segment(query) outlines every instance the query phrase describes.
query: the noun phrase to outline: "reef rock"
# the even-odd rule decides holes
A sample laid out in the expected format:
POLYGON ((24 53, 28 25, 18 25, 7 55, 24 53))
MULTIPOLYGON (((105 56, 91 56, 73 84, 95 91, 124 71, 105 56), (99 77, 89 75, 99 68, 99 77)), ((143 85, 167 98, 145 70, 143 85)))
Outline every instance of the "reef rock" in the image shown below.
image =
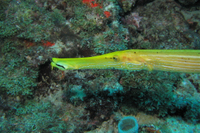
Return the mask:
POLYGON ((178 0, 181 4, 186 5, 190 5, 194 4, 199 0, 178 0))

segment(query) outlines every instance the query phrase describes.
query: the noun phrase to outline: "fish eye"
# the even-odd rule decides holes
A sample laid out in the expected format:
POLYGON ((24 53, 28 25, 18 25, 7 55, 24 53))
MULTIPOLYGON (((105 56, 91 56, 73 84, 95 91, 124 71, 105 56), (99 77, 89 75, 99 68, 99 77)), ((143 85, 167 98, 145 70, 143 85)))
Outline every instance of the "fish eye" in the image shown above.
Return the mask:
POLYGON ((114 57, 113 55, 113 60, 118 61, 119 61, 119 59, 117 55, 115 55, 114 57))

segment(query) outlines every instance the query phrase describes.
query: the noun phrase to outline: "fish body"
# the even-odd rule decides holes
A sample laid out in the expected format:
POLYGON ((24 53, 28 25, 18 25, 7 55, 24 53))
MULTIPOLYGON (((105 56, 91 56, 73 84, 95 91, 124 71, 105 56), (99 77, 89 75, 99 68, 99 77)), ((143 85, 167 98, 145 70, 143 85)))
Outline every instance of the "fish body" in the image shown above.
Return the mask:
POLYGON ((200 73, 200 50, 149 50, 135 49, 131 49, 133 50, 118 51, 102 55, 90 57, 78 58, 52 58, 51 66, 56 67, 61 70, 85 69, 110 69, 131 70, 146 70, 150 71, 154 70, 167 71, 175 72, 196 73, 200 73))

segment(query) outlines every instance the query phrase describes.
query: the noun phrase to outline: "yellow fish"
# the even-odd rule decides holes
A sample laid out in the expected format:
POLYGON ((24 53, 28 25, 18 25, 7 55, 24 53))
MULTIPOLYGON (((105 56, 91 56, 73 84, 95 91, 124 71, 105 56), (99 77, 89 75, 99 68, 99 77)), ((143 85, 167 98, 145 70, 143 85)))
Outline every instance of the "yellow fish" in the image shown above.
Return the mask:
POLYGON ((52 58, 52 60, 51 64, 52 68, 55 67, 61 70, 87 69, 110 69, 131 70, 146 70, 150 71, 154 70, 167 71, 175 72, 194 73, 200 73, 200 50, 157 50, 159 49, 151 50, 133 49, 131 50, 119 51, 106 54, 97 56, 81 58, 52 58))

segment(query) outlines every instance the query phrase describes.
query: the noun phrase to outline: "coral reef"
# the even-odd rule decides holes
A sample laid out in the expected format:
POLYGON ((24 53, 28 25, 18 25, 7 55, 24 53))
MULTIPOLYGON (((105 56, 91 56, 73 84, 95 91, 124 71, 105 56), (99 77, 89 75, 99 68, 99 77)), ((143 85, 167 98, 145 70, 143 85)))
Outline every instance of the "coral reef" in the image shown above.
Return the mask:
POLYGON ((142 133, 157 132, 183 132, 184 130, 188 132, 198 132, 200 119, 200 78, 199 74, 192 74, 152 71, 153 72, 141 71, 99 70, 71 70, 61 71, 57 69, 51 69, 50 64, 52 58, 63 58, 86 57, 104 54, 120 50, 133 49, 200 49, 200 35, 199 2, 195 0, 87 0, 28 0, 24 1, 20 0, 0 0, 0 7, 0 76, 0 132, 100 132, 111 132, 118 133, 117 126, 119 122, 123 117, 128 115, 133 116, 137 119, 139 127, 138 131, 142 133))

